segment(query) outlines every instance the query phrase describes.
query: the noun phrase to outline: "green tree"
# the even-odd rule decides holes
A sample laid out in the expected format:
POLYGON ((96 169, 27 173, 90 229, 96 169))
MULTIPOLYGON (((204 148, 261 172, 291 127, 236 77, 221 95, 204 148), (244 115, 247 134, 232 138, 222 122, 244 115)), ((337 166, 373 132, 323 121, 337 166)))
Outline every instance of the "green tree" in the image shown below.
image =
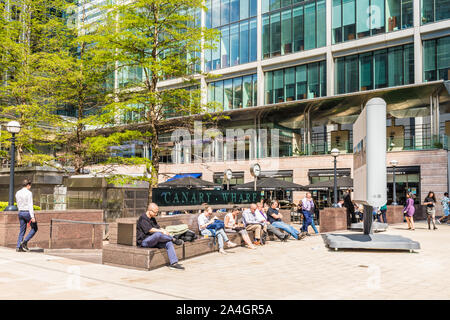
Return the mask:
MULTIPOLYGON (((2 31, 0 31, 0 56, 2 76, 0 83, 0 122, 4 123, 14 119, 21 123, 22 129, 17 138, 17 160, 19 165, 30 163, 49 163, 53 158, 54 146, 58 141, 58 135, 54 128, 58 126, 59 118, 56 114, 57 106, 52 96, 53 91, 50 66, 55 56, 65 50, 63 41, 67 34, 67 28, 65 23, 64 12, 69 2, 62 0, 8 0, 0 3, 0 23, 2 31)), ((8 147, 9 134, 3 129, 0 142, 8 147)))
POLYGON ((146 141, 151 149, 151 159, 144 159, 116 157, 109 157, 107 163, 126 165, 138 164, 145 165, 145 175, 139 178, 115 175, 114 182, 127 183, 137 179, 149 182, 149 201, 151 201, 152 188, 156 186, 158 180, 160 151, 159 138, 162 133, 169 132, 181 124, 174 121, 167 121, 168 116, 179 115, 208 114, 210 106, 201 103, 201 96, 199 88, 199 77, 200 51, 212 48, 211 43, 217 36, 217 31, 201 27, 199 19, 201 10, 205 9, 203 0, 137 0, 129 2, 112 5, 105 7, 107 15, 90 41, 102 50, 109 51, 110 55, 104 62, 108 65, 115 63, 116 75, 120 84, 111 98, 112 102, 104 108, 101 117, 105 124, 115 125, 114 135, 98 135, 87 139, 90 149, 100 153, 107 153, 108 146, 121 144, 127 141, 138 139, 146 141), (183 79, 176 87, 161 89, 161 82, 173 78, 183 79), (126 124, 117 128, 118 123, 126 124))

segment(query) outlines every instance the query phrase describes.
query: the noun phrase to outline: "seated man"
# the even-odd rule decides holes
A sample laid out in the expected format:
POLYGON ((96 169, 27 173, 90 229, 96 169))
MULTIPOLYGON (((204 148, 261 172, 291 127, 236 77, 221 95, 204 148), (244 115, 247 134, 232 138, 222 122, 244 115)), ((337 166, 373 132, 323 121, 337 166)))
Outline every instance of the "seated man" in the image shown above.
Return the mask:
MULTIPOLYGON (((211 230, 207 229, 207 226, 213 223, 217 218, 217 217, 210 219, 212 212, 212 207, 207 207, 205 211, 198 216, 198 224, 201 235, 206 236, 214 236, 211 230)), ((223 228, 218 230, 216 230, 216 235, 218 240, 219 248, 219 252, 222 254, 226 254, 224 247, 224 242, 227 242, 227 247, 232 248, 238 245, 229 240, 223 228)))
POLYGON ((262 245, 261 239, 263 235, 263 232, 267 232, 267 230, 263 222, 257 219, 256 212, 257 207, 256 204, 251 204, 249 209, 245 209, 243 213, 243 220, 247 231, 254 231, 255 237, 253 244, 258 245, 262 245))
POLYGON ((292 226, 283 222, 282 219, 282 215, 278 210, 278 205, 279 205, 277 200, 273 200, 267 214, 269 222, 275 227, 283 230, 287 232, 291 235, 296 239, 299 240, 303 239, 305 235, 302 234, 299 238, 299 236, 300 232, 297 230, 292 226))
POLYGON ((160 228, 155 218, 157 216, 159 209, 155 203, 151 203, 148 207, 147 211, 139 217, 137 224, 137 232, 136 236, 137 240, 137 246, 149 248, 166 248, 170 263, 169 268, 182 270, 186 269, 182 265, 178 263, 178 259, 173 244, 173 242, 178 245, 183 244, 183 240, 175 239, 165 230, 160 228))
POLYGON ((283 233, 280 229, 275 227, 269 222, 268 217, 266 213, 266 208, 264 208, 262 202, 258 202, 257 205, 256 216, 258 220, 259 221, 265 225, 267 229, 267 231, 273 234, 279 239, 282 241, 287 241, 287 239, 291 236, 288 234, 283 233))

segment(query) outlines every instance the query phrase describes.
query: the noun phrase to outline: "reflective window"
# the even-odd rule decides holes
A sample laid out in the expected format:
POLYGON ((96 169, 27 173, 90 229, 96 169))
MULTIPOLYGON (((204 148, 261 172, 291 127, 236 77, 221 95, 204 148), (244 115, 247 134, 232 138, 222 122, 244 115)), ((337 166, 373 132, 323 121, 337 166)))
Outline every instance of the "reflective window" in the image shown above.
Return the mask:
POLYGON ((263 58, 267 58, 315 48, 325 46, 326 44, 326 1, 322 0, 303 2, 305 1, 296 1, 292 4, 290 0, 272 1, 262 1, 263 13, 273 11, 262 16, 262 46, 263 58))
POLYGON ((256 106, 257 102, 256 97, 256 92, 257 78, 256 73, 252 75, 247 75, 242 77, 238 77, 230 79, 217 81, 208 83, 208 102, 216 102, 222 106, 223 106, 223 110, 228 110, 246 107, 256 106))
POLYGON ((381 88, 409 84, 414 83, 414 44, 406 44, 408 45, 399 46, 365 53, 338 58, 335 61, 335 87, 336 94, 340 94, 381 88))
POLYGON ((424 71, 424 81, 445 80, 450 80, 450 58, 449 54, 450 50, 450 36, 447 37, 424 41, 423 44, 423 56, 424 61, 423 65, 424 71))
POLYGON ((256 18, 248 18, 256 16, 256 0, 211 0, 206 3, 206 7, 211 8, 211 12, 206 14, 206 27, 220 29, 220 36, 218 40, 214 45, 216 49, 205 51, 205 71, 207 72, 240 64, 255 61, 257 57, 256 18))
POLYGON ((318 97, 326 95, 326 64, 324 60, 319 62, 313 63, 267 72, 265 74, 265 93, 266 104, 278 103, 286 101, 300 100, 310 98, 318 97))
POLYGON ((367 37, 382 33, 408 28, 413 26, 413 0, 407 0, 333 0, 332 5, 332 42, 334 43, 367 37))
POLYGON ((450 0, 421 0, 421 24, 424 24, 442 20, 449 19, 450 17, 450 0))

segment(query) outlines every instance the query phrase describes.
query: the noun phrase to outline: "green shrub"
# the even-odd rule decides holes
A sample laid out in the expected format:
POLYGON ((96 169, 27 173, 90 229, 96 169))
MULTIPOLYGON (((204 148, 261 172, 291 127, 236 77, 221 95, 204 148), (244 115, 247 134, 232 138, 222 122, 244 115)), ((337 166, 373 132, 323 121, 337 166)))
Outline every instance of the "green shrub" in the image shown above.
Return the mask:
MULTIPOLYGON (((8 202, 1 202, 0 200, 0 212, 4 211, 4 209, 8 206, 8 202)), ((36 210, 41 210, 41 208, 39 206, 33 205, 33 209, 36 210)), ((13 204, 16 205, 16 203, 13 204)))

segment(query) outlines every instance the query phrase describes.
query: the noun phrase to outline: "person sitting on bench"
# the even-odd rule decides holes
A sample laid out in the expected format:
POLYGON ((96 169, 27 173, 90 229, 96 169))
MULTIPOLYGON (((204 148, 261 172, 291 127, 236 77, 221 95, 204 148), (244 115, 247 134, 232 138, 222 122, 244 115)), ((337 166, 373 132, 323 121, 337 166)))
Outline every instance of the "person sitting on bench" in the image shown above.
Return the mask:
POLYGON ((247 231, 254 231, 254 240, 253 244, 256 245, 262 245, 264 244, 262 240, 262 239, 264 232, 267 232, 267 229, 262 221, 259 221, 256 215, 256 212, 257 208, 256 204, 252 203, 250 206, 250 209, 245 209, 243 213, 243 220, 247 231))
POLYGON ((180 264, 179 264, 173 244, 182 245, 183 241, 182 240, 173 238, 168 232, 159 226, 155 218, 157 216, 159 209, 155 203, 151 203, 148 207, 147 211, 140 216, 137 223, 137 232, 136 236, 137 240, 137 246, 148 248, 166 248, 170 263, 169 268, 184 270, 185 268, 180 264))
POLYGON ((301 233, 292 226, 282 221, 282 215, 279 211, 278 208, 279 204, 277 200, 273 200, 267 214, 269 222, 275 227, 283 230, 287 232, 291 235, 297 240, 302 240, 305 236, 305 234, 298 235, 301 233))
POLYGON ((287 240, 290 236, 290 234, 282 232, 281 229, 274 227, 269 221, 267 215, 267 209, 262 206, 264 205, 260 202, 258 202, 257 205, 256 215, 257 219, 267 227, 267 231, 270 233, 274 234, 276 237, 282 241, 287 241, 287 240))
MULTIPOLYGON (((206 227, 212 223, 218 218, 216 217, 210 219, 212 212, 212 208, 208 206, 204 212, 198 216, 198 224, 201 235, 210 237, 213 236, 213 232, 206 227)), ((219 248, 219 252, 222 254, 226 254, 224 247, 224 242, 227 243, 227 247, 230 248, 236 247, 237 245, 229 240, 223 228, 215 231, 215 236, 217 237, 219 248)))

